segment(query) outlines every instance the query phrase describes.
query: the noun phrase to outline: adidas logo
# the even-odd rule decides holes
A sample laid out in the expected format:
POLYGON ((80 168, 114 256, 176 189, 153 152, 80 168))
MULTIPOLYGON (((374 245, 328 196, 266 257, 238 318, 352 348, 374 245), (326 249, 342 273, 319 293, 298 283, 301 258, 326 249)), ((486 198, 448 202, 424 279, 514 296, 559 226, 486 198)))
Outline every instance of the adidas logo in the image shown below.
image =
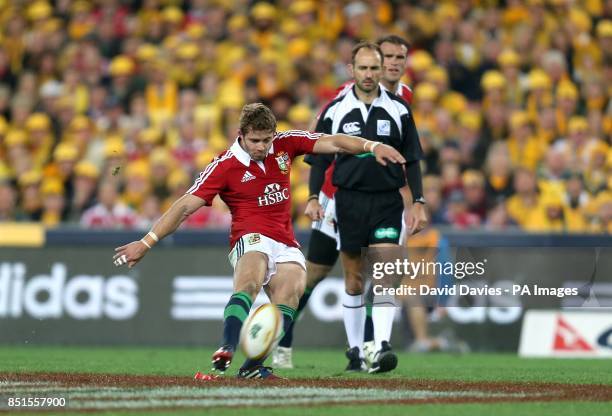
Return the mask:
POLYGON ((247 170, 241 180, 241 183, 244 183, 249 181, 252 180, 256 179, 256 177, 248 171, 247 170))

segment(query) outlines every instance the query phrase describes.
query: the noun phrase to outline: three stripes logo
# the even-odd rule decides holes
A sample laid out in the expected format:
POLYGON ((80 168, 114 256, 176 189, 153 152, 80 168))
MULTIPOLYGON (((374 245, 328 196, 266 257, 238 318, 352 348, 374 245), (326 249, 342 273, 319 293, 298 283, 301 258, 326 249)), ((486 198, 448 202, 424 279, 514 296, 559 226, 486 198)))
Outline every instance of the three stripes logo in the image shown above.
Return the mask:
MULTIPOLYGON (((196 320, 222 320, 225 306, 233 291, 233 279, 229 276, 176 276, 173 280, 173 289, 171 310, 170 312, 172 319, 185 321, 196 320)), ((266 295, 261 292, 255 301, 253 307, 256 307, 269 301, 266 295)))
POLYGON ((256 177, 248 171, 246 171, 241 180, 241 183, 243 183, 256 179, 256 177))

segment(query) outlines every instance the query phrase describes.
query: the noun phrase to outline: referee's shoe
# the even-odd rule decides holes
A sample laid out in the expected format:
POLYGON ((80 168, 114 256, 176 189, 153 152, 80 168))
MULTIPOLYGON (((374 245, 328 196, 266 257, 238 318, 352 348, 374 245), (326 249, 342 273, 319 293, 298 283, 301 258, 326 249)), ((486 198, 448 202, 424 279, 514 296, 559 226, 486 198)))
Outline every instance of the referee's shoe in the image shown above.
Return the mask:
POLYGON ((375 356, 370 368, 368 370, 369 373, 380 373, 387 372, 391 371, 397 367, 398 359, 396 354, 392 350, 390 344, 386 341, 382 341, 380 350, 376 352, 375 356))
POLYGON ((346 350, 346 356, 349 360, 349 362, 345 370, 345 371, 350 372, 357 372, 366 371, 367 367, 363 359, 360 355, 360 351, 358 347, 354 347, 346 350))

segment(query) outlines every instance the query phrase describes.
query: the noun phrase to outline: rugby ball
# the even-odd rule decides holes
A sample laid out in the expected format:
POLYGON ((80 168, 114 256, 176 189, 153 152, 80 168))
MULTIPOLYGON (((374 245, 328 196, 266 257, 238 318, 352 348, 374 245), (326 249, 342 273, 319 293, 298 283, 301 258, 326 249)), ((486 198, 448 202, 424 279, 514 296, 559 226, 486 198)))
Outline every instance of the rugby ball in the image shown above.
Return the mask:
POLYGON ((241 331, 240 342, 243 353, 249 358, 254 360, 265 358, 279 342, 283 329, 283 319, 280 310, 273 304, 268 303, 260 306, 252 311, 243 325, 241 331))

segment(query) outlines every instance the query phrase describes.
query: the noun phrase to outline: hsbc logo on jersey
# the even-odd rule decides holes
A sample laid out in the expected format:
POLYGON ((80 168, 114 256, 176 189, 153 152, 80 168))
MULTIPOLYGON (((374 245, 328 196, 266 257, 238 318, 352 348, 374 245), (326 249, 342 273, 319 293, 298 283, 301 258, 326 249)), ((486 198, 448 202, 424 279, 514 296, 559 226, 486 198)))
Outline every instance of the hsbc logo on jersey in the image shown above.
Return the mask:
POLYGON ((277 204, 289 199, 289 188, 281 188, 281 185, 274 183, 265 186, 263 196, 258 197, 258 206, 267 206, 277 204))

